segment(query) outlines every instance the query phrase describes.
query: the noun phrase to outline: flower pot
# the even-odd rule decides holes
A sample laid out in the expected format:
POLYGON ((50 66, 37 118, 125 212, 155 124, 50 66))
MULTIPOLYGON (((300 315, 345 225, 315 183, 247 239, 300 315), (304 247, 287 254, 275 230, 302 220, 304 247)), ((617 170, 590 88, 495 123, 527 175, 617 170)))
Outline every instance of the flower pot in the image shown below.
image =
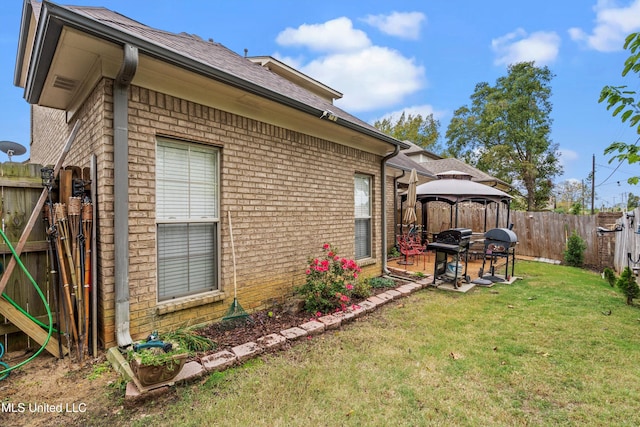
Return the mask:
POLYGON ((130 365, 133 372, 142 386, 149 386, 169 381, 175 378, 181 370, 185 363, 187 357, 186 353, 172 355, 164 361, 152 364, 145 364, 141 363, 139 358, 135 357, 131 360, 130 365))

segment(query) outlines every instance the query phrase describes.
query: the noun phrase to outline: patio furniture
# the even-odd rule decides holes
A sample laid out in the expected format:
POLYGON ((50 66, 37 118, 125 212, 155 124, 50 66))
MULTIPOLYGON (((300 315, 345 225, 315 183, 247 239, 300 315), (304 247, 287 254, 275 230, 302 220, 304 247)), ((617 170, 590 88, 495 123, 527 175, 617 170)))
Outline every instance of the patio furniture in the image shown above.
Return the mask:
MULTIPOLYGON (((409 262, 408 258, 413 256, 414 260, 418 257, 423 256, 427 248, 426 244, 422 244, 418 235, 416 234, 408 234, 404 233, 397 238, 400 253, 405 257, 405 261, 401 261, 398 263, 405 265, 413 265, 413 262, 409 262)), ((426 266, 426 261, 423 265, 426 266)), ((427 256, 429 254, 427 251, 427 256)))
POLYGON ((435 237, 434 242, 428 244, 427 247, 435 251, 435 259, 433 279, 433 285, 435 285, 437 279, 441 279, 452 280, 454 288, 458 288, 458 280, 465 280, 468 284, 470 279, 467 273, 469 247, 472 230, 463 228, 455 228, 441 232, 435 237), (451 256, 452 270, 447 274, 450 261, 449 256, 451 256))

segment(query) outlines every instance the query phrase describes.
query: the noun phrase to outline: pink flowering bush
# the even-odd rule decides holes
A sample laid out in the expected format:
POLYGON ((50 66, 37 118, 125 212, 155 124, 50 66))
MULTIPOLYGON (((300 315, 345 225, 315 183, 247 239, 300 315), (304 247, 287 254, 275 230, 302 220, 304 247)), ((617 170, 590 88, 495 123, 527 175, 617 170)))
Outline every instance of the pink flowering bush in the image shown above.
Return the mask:
POLYGON ((346 309, 350 304, 355 289, 359 287, 359 274, 361 270, 354 260, 344 258, 339 256, 334 248, 329 244, 323 244, 323 256, 309 260, 309 264, 306 269, 306 284, 296 289, 297 293, 304 298, 306 311, 312 313, 329 313, 346 309))

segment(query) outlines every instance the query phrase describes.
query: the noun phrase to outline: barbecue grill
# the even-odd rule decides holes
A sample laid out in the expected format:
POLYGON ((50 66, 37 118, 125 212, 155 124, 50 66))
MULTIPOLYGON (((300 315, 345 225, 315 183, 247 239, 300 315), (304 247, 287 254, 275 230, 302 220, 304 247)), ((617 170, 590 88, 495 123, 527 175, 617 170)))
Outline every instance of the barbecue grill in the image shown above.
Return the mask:
POLYGON ((437 278, 453 279, 454 288, 457 288, 458 278, 465 279, 468 284, 469 278, 467 275, 468 251, 472 230, 464 228, 453 228, 441 232, 435 235, 433 241, 427 245, 427 249, 435 251, 435 259, 433 284, 435 284, 437 278), (451 274, 447 275, 447 270, 448 258, 451 254, 454 265, 453 272, 453 278, 451 274), (460 271, 460 265, 459 261, 461 261, 464 256, 464 272, 460 271))
POLYGON ((484 234, 484 247, 483 264, 480 276, 484 272, 487 259, 490 261, 489 268, 490 275, 482 277, 493 282, 509 280, 514 273, 515 261, 515 248, 518 241, 517 236, 511 229, 503 228, 495 228, 488 231, 484 234), (499 258, 506 258, 505 275, 503 279, 494 275, 495 271, 495 264, 499 258), (511 257, 511 276, 509 274, 509 260, 511 257))

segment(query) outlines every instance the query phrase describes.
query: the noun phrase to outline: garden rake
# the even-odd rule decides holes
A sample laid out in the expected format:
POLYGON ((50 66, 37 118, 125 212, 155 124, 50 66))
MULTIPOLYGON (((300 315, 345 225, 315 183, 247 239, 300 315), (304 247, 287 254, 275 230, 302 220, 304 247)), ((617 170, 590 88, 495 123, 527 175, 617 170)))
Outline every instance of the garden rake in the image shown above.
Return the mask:
POLYGON ((230 211, 228 211, 228 216, 230 235, 231 247, 232 251, 233 269, 234 298, 232 303, 226 314, 222 319, 222 324, 231 328, 238 326, 243 323, 252 322, 253 320, 249 314, 242 308, 237 299, 237 290, 236 267, 236 260, 234 242, 233 231, 230 211))

